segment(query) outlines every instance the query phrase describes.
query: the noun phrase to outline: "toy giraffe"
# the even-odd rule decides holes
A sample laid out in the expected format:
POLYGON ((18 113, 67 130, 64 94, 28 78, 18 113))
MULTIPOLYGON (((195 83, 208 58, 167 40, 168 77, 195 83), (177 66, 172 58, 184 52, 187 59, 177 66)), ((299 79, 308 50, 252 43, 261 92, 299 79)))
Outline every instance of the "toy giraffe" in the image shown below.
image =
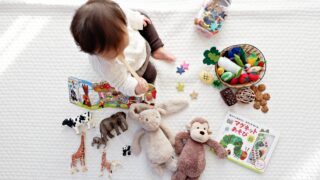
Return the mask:
POLYGON ((76 164, 78 159, 80 160, 80 163, 82 167, 82 171, 84 172, 87 171, 87 168, 85 164, 85 140, 86 132, 84 131, 82 131, 81 138, 81 143, 76 153, 72 154, 71 171, 72 175, 76 170, 78 173, 79 169, 78 171, 77 166, 76 164))
POLYGON ((112 177, 113 169, 113 168, 117 168, 115 167, 122 165, 117 161, 112 161, 111 163, 107 160, 106 156, 106 152, 104 148, 102 155, 101 170, 101 172, 100 176, 103 176, 104 174, 104 169, 105 169, 109 172, 109 176, 110 178, 112 177))

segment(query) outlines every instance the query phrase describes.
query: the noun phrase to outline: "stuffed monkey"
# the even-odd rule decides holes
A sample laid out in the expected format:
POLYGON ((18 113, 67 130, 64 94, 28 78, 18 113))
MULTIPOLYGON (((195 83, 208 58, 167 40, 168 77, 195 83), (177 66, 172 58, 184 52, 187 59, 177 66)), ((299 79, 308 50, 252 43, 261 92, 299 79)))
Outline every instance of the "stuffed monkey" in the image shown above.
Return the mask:
POLYGON ((203 118, 194 118, 187 126, 188 132, 181 132, 176 135, 175 142, 175 151, 177 155, 179 155, 177 171, 172 175, 172 180, 199 179, 200 175, 201 175, 205 168, 206 163, 205 158, 205 152, 204 145, 210 146, 221 159, 227 157, 227 153, 225 149, 216 141, 210 139, 211 130, 209 126, 208 121, 203 118))

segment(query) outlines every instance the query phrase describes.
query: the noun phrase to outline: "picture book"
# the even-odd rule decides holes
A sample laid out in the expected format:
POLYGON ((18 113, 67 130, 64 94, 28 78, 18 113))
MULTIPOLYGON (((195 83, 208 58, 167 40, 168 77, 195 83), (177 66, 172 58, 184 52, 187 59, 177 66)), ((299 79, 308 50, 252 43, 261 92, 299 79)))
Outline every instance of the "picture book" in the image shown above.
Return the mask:
POLYGON ((239 164, 256 172, 260 173, 264 172, 274 150, 278 140, 279 135, 272 130, 256 123, 252 121, 240 116, 233 113, 228 112, 225 121, 220 130, 219 135, 217 139, 220 144, 227 150, 228 155, 228 159, 239 164))
POLYGON ((136 103, 146 103, 152 105, 154 105, 155 100, 157 91, 153 85, 149 84, 149 90, 143 96, 139 97, 132 97, 126 96, 119 92, 114 88, 110 86, 110 84, 106 82, 94 83, 84 80, 73 77, 69 77, 68 82, 69 98, 70 102, 81 107, 93 110, 110 107, 113 108, 122 108, 126 109, 130 107, 131 104, 136 103))

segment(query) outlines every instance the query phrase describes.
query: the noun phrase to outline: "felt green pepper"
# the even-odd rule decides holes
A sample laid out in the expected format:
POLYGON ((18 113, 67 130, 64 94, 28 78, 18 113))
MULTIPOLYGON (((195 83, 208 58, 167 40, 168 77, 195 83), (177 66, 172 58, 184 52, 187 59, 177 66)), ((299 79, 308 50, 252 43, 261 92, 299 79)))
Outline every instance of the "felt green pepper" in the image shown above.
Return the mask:
POLYGON ((240 57, 241 56, 239 56, 236 54, 234 54, 234 59, 235 61, 239 66, 243 68, 244 66, 244 65, 240 57))

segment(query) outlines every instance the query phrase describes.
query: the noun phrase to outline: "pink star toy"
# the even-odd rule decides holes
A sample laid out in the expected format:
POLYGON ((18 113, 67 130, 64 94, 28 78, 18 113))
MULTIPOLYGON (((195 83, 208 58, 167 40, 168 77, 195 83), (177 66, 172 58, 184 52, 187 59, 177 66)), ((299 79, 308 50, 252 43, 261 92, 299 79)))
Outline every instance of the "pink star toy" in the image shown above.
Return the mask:
POLYGON ((181 63, 181 67, 185 70, 188 70, 189 66, 189 64, 184 61, 182 65, 181 63))

